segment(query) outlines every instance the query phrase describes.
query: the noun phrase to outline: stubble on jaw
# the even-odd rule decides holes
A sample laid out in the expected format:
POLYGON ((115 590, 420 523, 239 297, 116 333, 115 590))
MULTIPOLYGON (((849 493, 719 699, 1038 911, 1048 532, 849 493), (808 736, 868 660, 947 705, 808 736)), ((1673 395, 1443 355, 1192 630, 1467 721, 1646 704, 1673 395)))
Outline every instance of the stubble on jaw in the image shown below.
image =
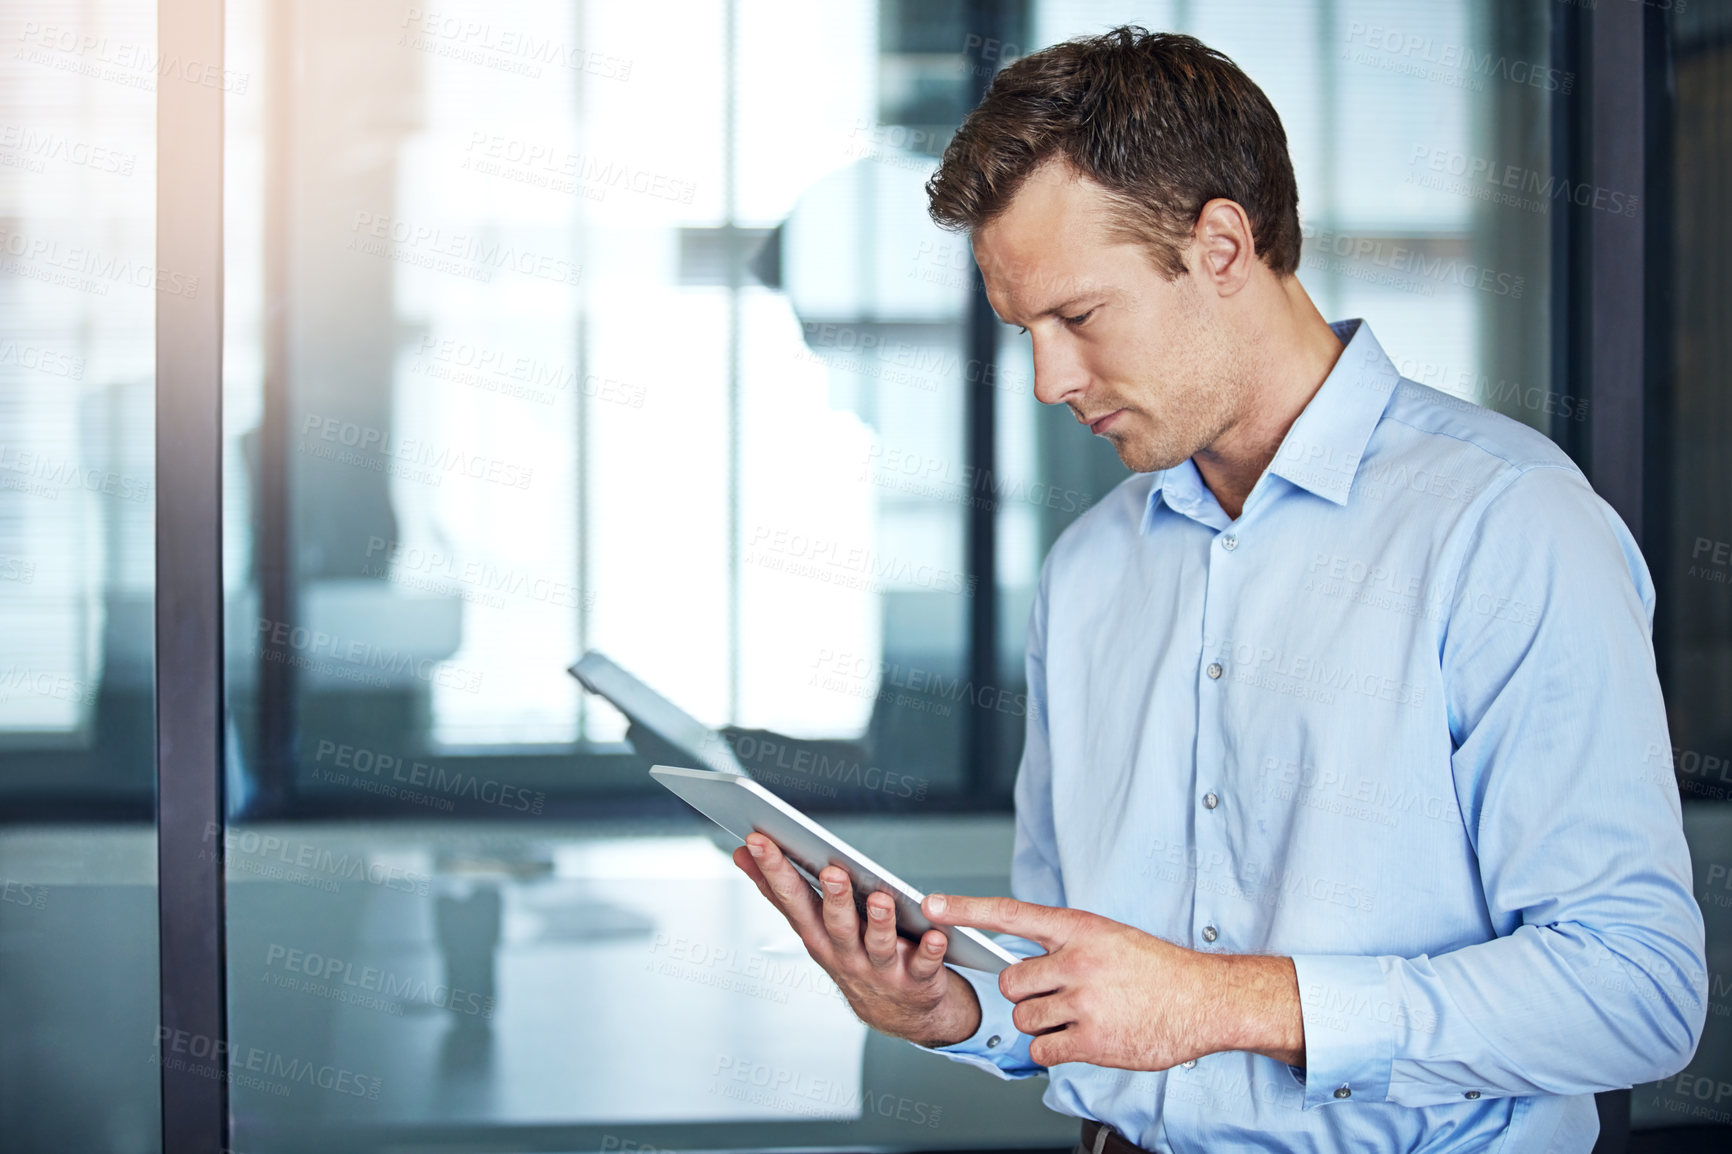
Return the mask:
POLYGON ((1145 428, 1141 436, 1107 434, 1122 462, 1133 472, 1144 473, 1169 469, 1215 444, 1244 416, 1252 389, 1248 363, 1225 333, 1209 323, 1198 301, 1177 322, 1196 334, 1197 350, 1189 366, 1175 366, 1164 374, 1169 381, 1189 379, 1178 395, 1170 396, 1164 406, 1166 420, 1139 406, 1129 416, 1145 428))

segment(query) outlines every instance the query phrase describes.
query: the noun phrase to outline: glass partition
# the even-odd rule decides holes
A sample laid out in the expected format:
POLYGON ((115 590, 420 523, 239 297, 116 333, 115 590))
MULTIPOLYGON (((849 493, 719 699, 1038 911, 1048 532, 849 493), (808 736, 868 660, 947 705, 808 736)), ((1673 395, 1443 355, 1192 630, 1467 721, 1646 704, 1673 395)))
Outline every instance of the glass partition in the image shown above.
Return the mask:
POLYGON ((156 36, 154 3, 90 2, 10 5, 0 20, 0 240, 0 993, 0 1146, 17 1150, 70 1149, 130 1153, 160 1150, 156 846, 153 830, 154 307, 159 295, 213 291, 157 262, 154 225, 156 36))

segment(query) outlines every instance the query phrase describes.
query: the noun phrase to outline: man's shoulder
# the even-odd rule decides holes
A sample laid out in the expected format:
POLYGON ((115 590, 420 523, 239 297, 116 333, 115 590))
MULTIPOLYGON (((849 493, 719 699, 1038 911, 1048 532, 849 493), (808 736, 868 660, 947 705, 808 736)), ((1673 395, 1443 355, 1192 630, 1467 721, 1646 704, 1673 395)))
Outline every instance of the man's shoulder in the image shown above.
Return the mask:
POLYGON ((1395 386, 1378 428, 1390 448, 1398 452, 1423 446, 1461 458, 1462 462, 1492 472, 1524 472, 1537 467, 1558 467, 1578 473, 1576 466, 1557 444, 1537 429, 1473 401, 1401 377, 1395 386))

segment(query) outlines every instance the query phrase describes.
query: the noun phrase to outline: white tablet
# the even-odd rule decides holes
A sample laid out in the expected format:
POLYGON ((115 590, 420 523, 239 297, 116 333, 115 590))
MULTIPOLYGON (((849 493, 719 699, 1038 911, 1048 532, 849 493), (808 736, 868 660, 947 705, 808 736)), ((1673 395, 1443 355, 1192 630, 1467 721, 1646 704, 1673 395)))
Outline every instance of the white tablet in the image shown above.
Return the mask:
POLYGON ((606 698, 632 722, 643 727, 682 754, 711 769, 735 773, 745 772, 722 735, 705 726, 598 651, 590 649, 567 671, 587 689, 606 698))
POLYGON ((979 931, 968 927, 936 927, 920 911, 923 895, 747 776, 708 770, 656 765, 650 769, 651 776, 743 842, 746 834, 757 830, 773 840, 814 888, 818 890, 817 872, 831 863, 845 870, 852 880, 855 903, 863 920, 866 916, 865 896, 881 889, 891 894, 896 908, 897 931, 915 942, 927 929, 938 928, 949 938, 945 961, 962 967, 996 974, 1021 959, 979 931))

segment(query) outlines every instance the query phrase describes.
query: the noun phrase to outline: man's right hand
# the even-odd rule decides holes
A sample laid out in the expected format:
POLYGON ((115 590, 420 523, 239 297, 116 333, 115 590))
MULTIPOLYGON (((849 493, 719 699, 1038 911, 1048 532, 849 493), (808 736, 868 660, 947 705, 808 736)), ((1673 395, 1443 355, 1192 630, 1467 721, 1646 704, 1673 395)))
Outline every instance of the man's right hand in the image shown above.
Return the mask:
POLYGON ((818 874, 826 894, 822 900, 769 837, 753 832, 732 859, 788 921, 813 959, 831 976, 863 1023, 883 1033, 929 1046, 951 1045, 976 1033, 982 1016, 972 985, 942 963, 948 940, 941 930, 929 929, 917 944, 897 935, 892 897, 881 890, 866 897, 870 917, 862 928, 847 872, 832 864, 818 874))

